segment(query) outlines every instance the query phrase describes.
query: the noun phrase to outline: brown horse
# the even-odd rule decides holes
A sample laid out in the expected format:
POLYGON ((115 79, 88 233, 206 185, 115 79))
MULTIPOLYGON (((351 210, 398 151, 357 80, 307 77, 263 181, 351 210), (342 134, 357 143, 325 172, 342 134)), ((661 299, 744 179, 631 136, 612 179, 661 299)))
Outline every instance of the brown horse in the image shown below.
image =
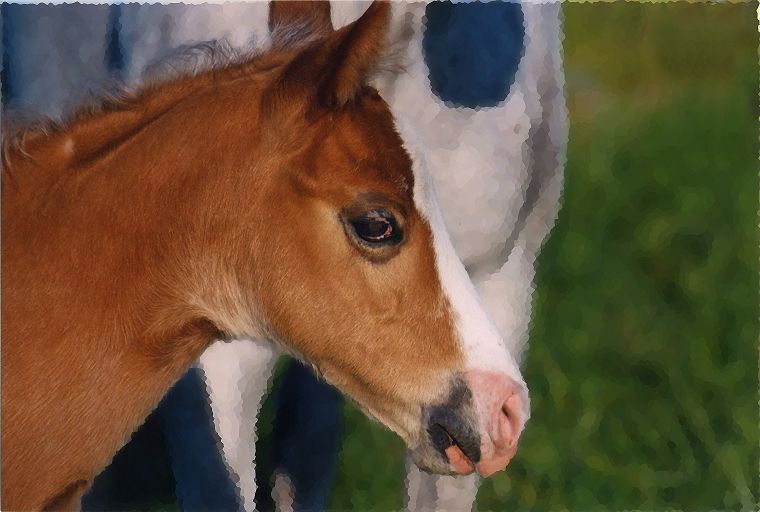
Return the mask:
POLYGON ((518 369, 482 308, 444 228, 418 149, 403 146, 387 105, 368 83, 385 49, 390 7, 375 2, 358 21, 338 31, 332 30, 328 3, 274 3, 270 11, 273 47, 266 53, 150 87, 49 131, 31 130, 4 141, 2 207, 2 509, 77 509, 82 493, 178 378, 215 338, 267 338, 302 358, 373 417, 403 437, 420 467, 440 473, 490 473, 504 468, 513 455, 528 412, 527 390, 518 369))

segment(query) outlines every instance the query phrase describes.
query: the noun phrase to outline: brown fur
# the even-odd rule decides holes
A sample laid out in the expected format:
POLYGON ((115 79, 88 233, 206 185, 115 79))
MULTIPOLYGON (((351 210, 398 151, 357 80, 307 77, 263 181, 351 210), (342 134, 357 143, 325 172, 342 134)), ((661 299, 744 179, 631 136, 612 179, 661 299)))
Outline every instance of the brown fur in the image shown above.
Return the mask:
POLYGON ((77 508, 82 493, 178 378, 214 339, 234 336, 269 337, 302 357, 370 413, 414 445, 421 433, 420 408, 445 396, 450 376, 461 369, 462 360, 448 306, 437 277, 430 228, 413 205, 411 163, 394 128, 387 104, 364 83, 381 50, 388 21, 388 5, 375 4, 358 22, 301 49, 280 49, 240 64, 155 86, 123 102, 118 108, 85 116, 50 133, 31 132, 23 143, 4 147, 2 226, 2 509, 77 508), (394 254, 371 255, 349 240, 339 219, 341 211, 379 206, 393 210, 405 229, 405 242, 394 254))

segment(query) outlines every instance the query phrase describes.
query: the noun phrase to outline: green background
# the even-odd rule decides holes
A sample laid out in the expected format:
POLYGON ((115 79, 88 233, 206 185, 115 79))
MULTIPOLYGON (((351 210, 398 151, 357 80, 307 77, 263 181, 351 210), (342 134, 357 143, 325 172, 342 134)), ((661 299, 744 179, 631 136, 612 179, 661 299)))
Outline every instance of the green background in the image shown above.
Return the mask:
MULTIPOLYGON (((585 4, 564 4, 565 60, 570 130, 565 190, 559 219, 540 256, 530 342, 524 373, 532 393, 532 417, 516 458, 505 471, 484 481, 478 495, 478 510, 757 510, 758 490, 757 212, 758 196, 758 27, 755 4, 585 4)), ((337 510, 391 510, 403 506, 404 448, 399 439, 345 405, 345 434, 331 507, 337 510)), ((266 404, 260 423, 263 436, 260 454, 265 460, 271 404, 266 404)))

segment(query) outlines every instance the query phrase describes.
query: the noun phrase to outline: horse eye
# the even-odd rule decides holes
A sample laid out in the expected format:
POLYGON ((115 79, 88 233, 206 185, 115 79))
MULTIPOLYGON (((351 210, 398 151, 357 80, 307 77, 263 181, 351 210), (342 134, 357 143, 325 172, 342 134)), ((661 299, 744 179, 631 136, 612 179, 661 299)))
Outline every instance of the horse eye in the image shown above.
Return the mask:
POLYGON ((364 241, 370 244, 377 245, 385 243, 395 243, 401 240, 401 233, 395 218, 391 212, 383 209, 372 210, 350 222, 356 235, 364 241))

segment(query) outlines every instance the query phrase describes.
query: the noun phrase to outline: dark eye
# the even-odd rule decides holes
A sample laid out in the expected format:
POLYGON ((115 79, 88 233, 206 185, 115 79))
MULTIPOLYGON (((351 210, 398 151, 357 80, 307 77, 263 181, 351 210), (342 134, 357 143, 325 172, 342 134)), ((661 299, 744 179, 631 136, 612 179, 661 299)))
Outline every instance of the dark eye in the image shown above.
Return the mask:
POLYGON ((354 231, 359 238, 368 244, 377 245, 387 243, 396 243, 401 240, 401 232, 394 216, 390 211, 383 209, 376 209, 368 212, 361 216, 350 221, 354 231))

